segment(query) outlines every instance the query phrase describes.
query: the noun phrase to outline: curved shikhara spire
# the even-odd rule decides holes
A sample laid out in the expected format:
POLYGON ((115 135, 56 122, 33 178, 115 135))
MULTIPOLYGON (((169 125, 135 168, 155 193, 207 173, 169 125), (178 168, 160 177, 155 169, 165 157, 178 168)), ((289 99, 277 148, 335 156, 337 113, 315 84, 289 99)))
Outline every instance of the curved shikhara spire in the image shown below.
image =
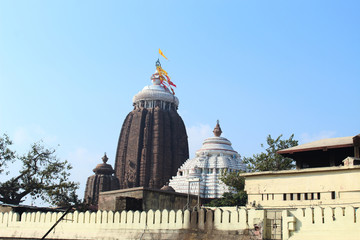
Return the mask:
POLYGON ((179 102, 178 98, 171 93, 169 89, 164 86, 165 82, 169 83, 170 78, 166 78, 167 73, 157 66, 156 73, 152 75, 153 84, 145 87, 133 97, 133 104, 134 108, 127 116, 123 123, 120 134, 116 154, 115 173, 119 180, 121 189, 141 186, 159 189, 176 173, 178 168, 188 159, 188 144, 186 130, 184 123, 177 111, 179 102))

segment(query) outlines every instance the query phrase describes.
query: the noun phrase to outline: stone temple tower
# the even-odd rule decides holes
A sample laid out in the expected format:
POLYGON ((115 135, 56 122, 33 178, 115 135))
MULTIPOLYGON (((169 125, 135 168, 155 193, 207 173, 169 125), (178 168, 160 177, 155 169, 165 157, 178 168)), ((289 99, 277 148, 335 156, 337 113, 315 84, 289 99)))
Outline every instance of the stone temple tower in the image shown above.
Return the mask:
POLYGON ((177 111, 179 103, 178 98, 173 95, 169 90, 162 85, 158 71, 151 76, 152 85, 146 86, 137 94, 133 98, 133 104, 134 108, 127 116, 122 126, 117 148, 115 164, 115 175, 119 180, 121 189, 143 186, 156 189, 159 189, 166 184, 173 175, 176 175, 177 170, 185 161, 189 157, 187 135, 184 123, 177 111))
POLYGON ((95 169, 92 171, 96 174, 91 176, 90 176, 87 181, 86 185, 84 198, 85 202, 91 205, 95 205, 95 207, 98 203, 99 193, 105 191, 117 190, 119 187, 119 183, 118 179, 114 176, 113 177, 114 171, 110 164, 107 164, 108 158, 105 153, 102 159, 103 163, 97 165, 95 169))

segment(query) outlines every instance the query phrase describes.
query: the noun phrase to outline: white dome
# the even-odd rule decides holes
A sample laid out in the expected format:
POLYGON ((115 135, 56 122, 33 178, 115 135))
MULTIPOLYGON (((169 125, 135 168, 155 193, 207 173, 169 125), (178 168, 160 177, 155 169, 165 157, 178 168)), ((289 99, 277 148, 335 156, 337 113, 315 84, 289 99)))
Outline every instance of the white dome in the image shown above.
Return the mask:
MULTIPOLYGON (((173 187, 176 192, 188 193, 188 181, 186 180, 196 178, 200 179, 200 196, 204 198, 220 198, 224 192, 229 191, 229 189, 220 179, 221 175, 223 171, 246 171, 245 163, 243 165, 240 155, 231 147, 231 143, 228 139, 221 137, 221 130, 218 123, 214 130, 215 136, 205 140, 201 149, 196 152, 196 158, 188 159, 179 169, 177 175, 170 180, 169 186, 173 187)), ((191 192, 193 194, 197 194, 198 186, 196 190, 191 192)))
POLYGON ((196 154, 197 156, 205 153, 206 152, 217 153, 230 154, 230 155, 239 154, 235 151, 234 151, 229 140, 223 137, 218 137, 214 136, 216 137, 211 137, 207 139, 203 142, 202 148, 197 151, 196 154))
POLYGON ((177 97, 173 95, 170 91, 160 84, 159 75, 157 71, 152 75, 151 79, 153 83, 153 85, 146 86, 138 93, 133 97, 133 104, 135 105, 141 101, 157 101, 157 100, 174 104, 177 108, 179 104, 179 101, 177 97))
POLYGON ((143 90, 136 94, 133 98, 133 102, 134 104, 137 102, 141 101, 158 100, 166 102, 174 103, 177 107, 179 103, 179 102, 178 98, 172 94, 162 86, 160 85, 151 85, 143 87, 143 90))

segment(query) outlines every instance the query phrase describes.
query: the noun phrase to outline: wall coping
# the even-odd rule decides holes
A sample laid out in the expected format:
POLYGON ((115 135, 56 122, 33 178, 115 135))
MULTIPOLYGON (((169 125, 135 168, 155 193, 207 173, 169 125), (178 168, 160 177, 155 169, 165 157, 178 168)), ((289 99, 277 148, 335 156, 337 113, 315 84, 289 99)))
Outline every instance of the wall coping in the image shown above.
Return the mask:
POLYGON ((323 172, 344 171, 360 171, 360 165, 356 165, 354 166, 343 166, 323 167, 316 168, 296 169, 292 170, 272 171, 257 172, 249 173, 245 173, 239 175, 248 178, 260 176, 284 175, 290 175, 303 174, 319 172, 323 172))
MULTIPOLYGON (((101 192, 98 194, 103 195, 111 195, 119 193, 138 192, 156 192, 169 195, 185 196, 189 195, 187 193, 183 193, 168 191, 163 190, 155 189, 144 187, 134 187, 136 188, 131 188, 116 190, 101 192)), ((196 197, 199 195, 190 194, 190 197, 196 197)))

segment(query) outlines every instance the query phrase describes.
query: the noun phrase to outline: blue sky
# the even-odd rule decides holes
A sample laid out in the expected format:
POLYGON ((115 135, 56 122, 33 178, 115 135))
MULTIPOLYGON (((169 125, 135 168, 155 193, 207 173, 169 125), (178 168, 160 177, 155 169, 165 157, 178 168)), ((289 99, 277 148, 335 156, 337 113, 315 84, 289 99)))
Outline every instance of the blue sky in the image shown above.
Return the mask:
POLYGON ((175 92, 180 101, 179 110, 188 131, 191 157, 205 138, 210 136, 218 118, 225 137, 232 141, 234 149, 244 156, 249 156, 262 150, 260 146, 269 134, 275 137, 282 133, 287 138, 293 133, 301 143, 328 137, 339 137, 359 134, 360 46, 360 1, 354 1, 15 1, 2 0, 0 7, 0 134, 7 133, 15 142, 14 148, 20 153, 25 151, 31 143, 43 139, 46 145, 56 147, 59 158, 69 160, 74 167, 72 177, 81 184, 79 194, 82 198, 86 179, 106 151, 110 159, 109 163, 113 164, 118 139, 124 118, 132 109, 132 97, 146 85, 150 84, 150 76, 154 72, 159 47, 170 60, 161 59, 162 65, 177 86, 175 92))

